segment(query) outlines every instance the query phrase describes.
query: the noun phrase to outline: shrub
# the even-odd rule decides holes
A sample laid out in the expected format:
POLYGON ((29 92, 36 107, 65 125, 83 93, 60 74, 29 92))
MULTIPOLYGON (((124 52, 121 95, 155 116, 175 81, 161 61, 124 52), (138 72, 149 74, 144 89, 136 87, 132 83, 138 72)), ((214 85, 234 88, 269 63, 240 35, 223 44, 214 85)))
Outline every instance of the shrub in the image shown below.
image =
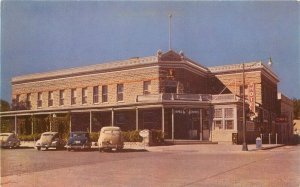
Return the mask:
POLYGON ((18 135, 18 138, 22 141, 37 141, 40 137, 41 134, 37 133, 38 134, 24 135, 18 135))
POLYGON ((122 132, 123 140, 126 142, 142 142, 143 138, 139 135, 139 131, 133 130, 135 131, 124 131, 122 132))
POLYGON ((160 144, 164 142, 163 133, 161 130, 152 129, 151 131, 151 135, 152 141, 154 144, 160 144))
POLYGON ((91 133, 90 134, 90 140, 93 142, 97 142, 99 137, 99 132, 93 132, 91 133))

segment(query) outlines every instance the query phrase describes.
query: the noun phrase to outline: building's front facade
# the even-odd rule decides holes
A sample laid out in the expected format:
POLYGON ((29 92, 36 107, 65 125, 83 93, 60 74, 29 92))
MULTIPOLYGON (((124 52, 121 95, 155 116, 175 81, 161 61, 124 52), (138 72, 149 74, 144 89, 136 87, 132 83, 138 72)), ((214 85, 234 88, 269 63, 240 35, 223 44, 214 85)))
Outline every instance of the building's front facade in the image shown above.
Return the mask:
MULTIPOLYGON (((87 130, 91 132, 98 132, 102 126, 112 125, 121 127, 125 131, 131 130, 152 129, 162 130, 166 140, 190 140, 231 142, 234 134, 238 133, 240 140, 243 126, 241 122, 242 116, 242 105, 240 88, 242 79, 242 70, 240 65, 224 66, 207 68, 186 57, 182 52, 178 53, 171 50, 165 53, 158 51, 155 56, 140 58, 136 57, 126 60, 110 63, 29 75, 14 77, 12 81, 12 96, 15 104, 22 103, 25 110, 2 113, 2 117, 14 117, 16 132, 18 127, 17 121, 28 116, 35 118, 51 118, 55 116, 69 115, 70 131, 81 130, 87 130)), ((245 69, 246 85, 255 84, 255 97, 254 108, 260 107, 263 112, 255 111, 262 120, 258 122, 247 122, 247 127, 250 140, 263 130, 272 132, 273 108, 272 103, 276 101, 278 77, 265 65, 254 62, 245 69), (262 123, 267 123, 264 130, 262 123), (275 93, 275 98, 269 96, 275 93)), ((33 134, 38 124, 31 122, 31 130, 33 134)), ((247 102, 247 106, 253 106, 253 103, 247 102)))
POLYGON ((278 96, 278 102, 279 108, 278 106, 279 111, 279 115, 277 115, 276 122, 276 127, 278 134, 278 142, 283 143, 288 143, 292 141, 294 131, 293 133, 293 131, 294 121, 293 123, 294 116, 293 105, 293 101, 281 93, 278 93, 277 98, 278 96))

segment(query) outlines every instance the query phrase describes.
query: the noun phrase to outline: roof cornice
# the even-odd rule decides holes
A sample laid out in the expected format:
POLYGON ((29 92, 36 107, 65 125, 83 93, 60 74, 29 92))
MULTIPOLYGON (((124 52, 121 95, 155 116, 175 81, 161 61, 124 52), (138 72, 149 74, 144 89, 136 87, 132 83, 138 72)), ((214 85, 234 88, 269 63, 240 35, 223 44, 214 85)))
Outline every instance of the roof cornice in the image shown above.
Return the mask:
POLYGON ((13 77, 12 80, 12 85, 16 84, 33 81, 47 80, 52 79, 68 77, 72 77, 81 75, 98 73, 103 72, 107 72, 119 70, 124 69, 128 69, 140 67, 148 67, 148 66, 153 64, 157 64, 157 57, 155 56, 149 56, 151 57, 137 58, 139 57, 133 58, 131 58, 127 60, 115 61, 107 63, 78 67, 47 72, 41 73, 30 74, 21 76, 13 77))

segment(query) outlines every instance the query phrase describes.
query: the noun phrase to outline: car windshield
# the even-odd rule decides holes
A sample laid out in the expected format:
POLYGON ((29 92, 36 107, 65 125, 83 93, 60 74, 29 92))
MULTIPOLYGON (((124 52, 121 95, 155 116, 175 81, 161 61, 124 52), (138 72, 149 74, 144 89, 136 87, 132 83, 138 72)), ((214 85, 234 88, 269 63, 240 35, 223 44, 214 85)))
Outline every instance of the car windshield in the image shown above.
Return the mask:
POLYGON ((54 135, 55 134, 42 134, 41 139, 43 141, 51 141, 54 135))
POLYGON ((5 134, 1 134, 0 136, 0 140, 4 140, 4 141, 8 139, 9 135, 5 134))
POLYGON ((120 131, 118 130, 104 130, 103 133, 108 134, 120 134, 120 131))
POLYGON ((72 137, 84 138, 87 137, 87 133, 72 133, 71 136, 72 137))

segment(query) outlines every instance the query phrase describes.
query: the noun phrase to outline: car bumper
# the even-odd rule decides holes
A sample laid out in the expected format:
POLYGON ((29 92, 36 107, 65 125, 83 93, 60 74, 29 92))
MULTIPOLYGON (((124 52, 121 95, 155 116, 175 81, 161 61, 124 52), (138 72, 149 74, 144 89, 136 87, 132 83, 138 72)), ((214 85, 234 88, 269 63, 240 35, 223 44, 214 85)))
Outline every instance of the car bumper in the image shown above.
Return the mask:
POLYGON ((66 145, 65 147, 68 149, 89 149, 92 147, 88 145, 66 145))
POLYGON ((121 149, 125 146, 122 145, 114 144, 107 143, 103 143, 99 145, 99 148, 114 148, 121 149))

